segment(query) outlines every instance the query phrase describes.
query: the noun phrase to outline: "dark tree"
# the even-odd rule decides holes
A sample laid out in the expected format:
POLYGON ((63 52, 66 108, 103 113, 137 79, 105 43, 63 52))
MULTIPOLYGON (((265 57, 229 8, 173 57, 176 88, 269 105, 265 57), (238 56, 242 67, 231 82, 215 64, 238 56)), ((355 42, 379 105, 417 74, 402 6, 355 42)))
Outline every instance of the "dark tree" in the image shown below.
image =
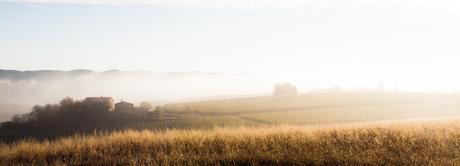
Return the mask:
POLYGON ((155 117, 160 117, 162 114, 162 108, 159 106, 155 107, 155 108, 153 112, 155 117))
MULTIPOLYGON (((95 126, 117 124, 127 122, 139 121, 140 117, 136 114, 130 112, 126 113, 110 112, 109 109, 111 106, 110 102, 102 104, 101 107, 96 108, 90 107, 79 100, 72 100, 74 98, 66 97, 57 104, 35 105, 30 113, 14 115, 11 121, 1 123, 0 129, 14 129, 25 128, 29 129, 36 128, 45 128, 50 129, 74 127, 95 126)), ((160 110, 161 115, 161 107, 160 110)))
POLYGON ((141 102, 140 106, 143 107, 150 109, 154 108, 153 107, 151 103, 147 101, 142 101, 144 102, 141 102))
POLYGON ((273 95, 285 95, 296 94, 298 93, 297 89, 295 85, 294 86, 291 84, 286 82, 283 84, 279 84, 281 83, 276 84, 274 87, 273 95))

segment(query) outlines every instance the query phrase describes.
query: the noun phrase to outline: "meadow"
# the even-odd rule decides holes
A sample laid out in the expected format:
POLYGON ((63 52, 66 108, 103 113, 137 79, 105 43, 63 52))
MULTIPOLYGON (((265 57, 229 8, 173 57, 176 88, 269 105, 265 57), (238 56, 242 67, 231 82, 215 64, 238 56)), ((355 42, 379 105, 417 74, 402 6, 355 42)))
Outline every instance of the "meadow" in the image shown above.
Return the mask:
POLYGON ((127 131, 86 136, 76 136, 49 142, 39 142, 31 140, 26 140, 12 144, 0 144, 0 165, 460 165, 460 119, 456 118, 439 120, 417 120, 382 122, 373 122, 352 124, 307 126, 291 125, 283 125, 259 127, 215 128, 209 131, 203 130, 169 130, 162 132, 148 131, 127 131))
POLYGON ((164 109, 171 113, 194 113, 226 114, 231 113, 235 114, 242 113, 249 113, 275 111, 303 109, 310 109, 329 108, 342 107, 365 106, 383 105, 392 104, 419 103, 437 101, 441 98, 441 93, 401 92, 396 93, 392 92, 341 92, 339 93, 314 93, 291 95, 243 98, 208 101, 183 103, 165 104, 164 109))
POLYGON ((0 165, 460 165, 460 118, 454 117, 460 115, 460 104, 458 98, 434 93, 351 92, 346 93, 321 93, 232 99, 174 104, 167 105, 167 113, 190 113, 190 107, 194 109, 191 115, 169 120, 151 120, 105 126, 88 126, 84 128, 72 128, 55 130, 45 129, 8 129, 0 130, 1 141, 0 165), (207 113, 214 116, 206 117, 207 113))
POLYGON ((308 124, 341 123, 359 122, 400 119, 423 118, 456 116, 460 116, 460 105, 451 103, 450 104, 433 102, 426 103, 404 104, 375 106, 353 107, 346 107, 323 109, 302 109, 291 111, 272 112, 247 114, 241 114, 242 117, 272 124, 308 124))

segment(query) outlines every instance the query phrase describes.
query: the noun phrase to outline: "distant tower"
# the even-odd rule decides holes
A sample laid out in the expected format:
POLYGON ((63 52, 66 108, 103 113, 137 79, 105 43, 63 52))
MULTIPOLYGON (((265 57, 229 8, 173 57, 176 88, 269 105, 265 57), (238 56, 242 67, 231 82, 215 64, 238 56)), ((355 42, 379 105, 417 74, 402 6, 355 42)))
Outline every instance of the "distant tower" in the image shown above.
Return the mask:
POLYGON ((397 83, 395 81, 395 92, 397 92, 397 83))
POLYGON ((385 89, 382 81, 380 81, 380 82, 377 89, 379 91, 385 91, 385 89))

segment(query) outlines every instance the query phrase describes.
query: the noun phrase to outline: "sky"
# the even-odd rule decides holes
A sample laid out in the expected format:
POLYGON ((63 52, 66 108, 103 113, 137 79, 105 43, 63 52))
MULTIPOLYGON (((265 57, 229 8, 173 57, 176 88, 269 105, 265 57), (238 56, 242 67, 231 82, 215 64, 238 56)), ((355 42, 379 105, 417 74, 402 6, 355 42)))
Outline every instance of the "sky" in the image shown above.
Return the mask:
POLYGON ((62 70, 85 69, 100 71, 115 69, 128 71, 139 70, 171 72, 197 71, 231 73, 250 73, 274 76, 282 82, 286 81, 295 84, 310 82, 310 88, 339 86, 351 88, 355 86, 377 86, 380 79, 390 88, 396 81, 400 89, 430 91, 450 91, 460 88, 460 32, 460 1, 440 0, 263 0, 131 0, 0 0, 0 69, 29 70, 62 70))

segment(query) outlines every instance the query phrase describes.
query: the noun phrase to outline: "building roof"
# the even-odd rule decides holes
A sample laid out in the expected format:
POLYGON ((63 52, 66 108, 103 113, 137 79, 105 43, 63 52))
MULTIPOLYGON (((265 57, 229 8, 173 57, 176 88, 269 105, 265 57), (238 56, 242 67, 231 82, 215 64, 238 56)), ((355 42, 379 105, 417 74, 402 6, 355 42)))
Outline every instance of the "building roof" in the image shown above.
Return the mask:
POLYGON ((83 101, 88 102, 109 102, 114 99, 111 97, 104 97, 100 96, 102 97, 88 97, 83 101))
POLYGON ((121 102, 115 103, 115 105, 120 104, 128 104, 133 105, 133 104, 128 102, 122 101, 121 102))

